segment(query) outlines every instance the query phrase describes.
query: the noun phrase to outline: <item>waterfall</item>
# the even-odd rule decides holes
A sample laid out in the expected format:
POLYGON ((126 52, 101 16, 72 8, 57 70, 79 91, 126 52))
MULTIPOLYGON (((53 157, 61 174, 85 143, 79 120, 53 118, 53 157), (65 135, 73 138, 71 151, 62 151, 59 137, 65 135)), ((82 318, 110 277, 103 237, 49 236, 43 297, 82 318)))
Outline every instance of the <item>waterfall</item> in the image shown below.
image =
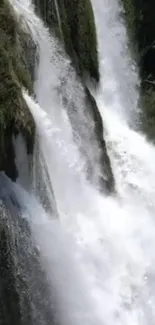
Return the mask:
MULTIPOLYGON (((121 10, 116 0, 92 0, 95 13, 99 44, 101 79, 101 86, 96 98, 103 120, 105 128, 104 134, 116 182, 117 193, 108 196, 102 195, 88 181, 86 177, 86 157, 93 161, 95 174, 99 173, 97 164, 93 156, 97 155, 95 139, 90 138, 88 130, 94 131, 94 124, 83 112, 84 106, 83 89, 68 60, 56 41, 52 38, 42 22, 36 15, 30 1, 20 0, 12 0, 17 16, 22 16, 22 24, 31 31, 33 39, 38 46, 40 60, 37 70, 35 85, 36 102, 23 89, 23 95, 36 122, 38 147, 42 169, 47 170, 43 173, 44 183, 48 189, 47 194, 49 199, 55 199, 57 214, 49 209, 45 210, 40 201, 37 188, 35 192, 27 193, 20 185, 13 187, 22 208, 22 216, 29 224, 34 242, 38 249, 42 267, 46 275, 50 293, 51 309, 58 324, 63 325, 79 325, 83 323, 90 325, 102 324, 111 325, 153 325, 155 317, 155 290, 154 286, 155 260, 153 248, 155 244, 155 226, 154 222, 155 202, 154 168, 155 150, 154 146, 149 143, 142 134, 135 131, 134 122, 137 118, 138 104, 138 93, 137 89, 139 82, 136 67, 130 56, 125 29, 120 17, 121 10), (70 98, 74 103, 76 118, 72 124, 70 116, 70 107, 65 109, 60 93, 62 88, 66 98, 70 98)), ((19 142, 17 143, 16 156, 20 150, 19 142)), ((17 164, 19 170, 22 164, 17 164)), ((49 319, 44 322, 49 325, 49 319)))

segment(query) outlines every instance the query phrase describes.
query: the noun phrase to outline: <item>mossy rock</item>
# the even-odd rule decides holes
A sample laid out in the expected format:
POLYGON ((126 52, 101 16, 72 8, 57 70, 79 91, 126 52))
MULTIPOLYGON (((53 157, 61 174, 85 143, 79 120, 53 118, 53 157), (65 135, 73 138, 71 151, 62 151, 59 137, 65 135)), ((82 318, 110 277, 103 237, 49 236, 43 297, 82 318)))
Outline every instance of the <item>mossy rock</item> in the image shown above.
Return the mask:
MULTIPOLYGON (((24 99, 23 98, 21 88, 22 86, 28 90, 30 94, 33 92, 33 83, 32 76, 30 73, 32 70, 28 62, 26 65, 26 55, 24 56, 24 51, 28 46, 30 37, 26 32, 22 30, 17 20, 13 10, 8 0, 2 0, 0 3, 0 169, 6 170, 6 159, 8 159, 9 153, 7 153, 7 146, 4 145, 9 142, 9 149, 12 142, 12 135, 20 132, 24 134, 26 141, 30 138, 33 143, 34 129, 34 122, 24 99)), ((10 160, 9 159, 10 170, 7 168, 8 175, 15 175, 15 167, 13 161, 13 154, 10 160)))
POLYGON ((56 2, 54 0, 47 0, 45 4, 40 0, 39 1, 35 0, 36 6, 42 17, 46 23, 52 30, 62 41, 69 56, 70 56, 77 71, 84 79, 88 77, 95 80, 97 82, 99 82, 99 69, 98 58, 97 43, 96 30, 93 11, 92 6, 90 0, 59 0, 56 2), (57 2, 57 8, 55 7, 57 2))

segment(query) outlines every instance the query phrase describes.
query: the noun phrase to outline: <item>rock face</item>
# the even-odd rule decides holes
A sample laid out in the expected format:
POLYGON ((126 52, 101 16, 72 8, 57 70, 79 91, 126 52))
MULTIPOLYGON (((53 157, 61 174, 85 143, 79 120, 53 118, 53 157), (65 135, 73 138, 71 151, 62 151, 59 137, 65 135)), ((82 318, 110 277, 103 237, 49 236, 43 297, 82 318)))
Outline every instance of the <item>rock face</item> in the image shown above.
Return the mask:
POLYGON ((134 49, 136 49, 136 54, 138 59, 141 77, 141 104, 143 108, 142 117, 142 125, 143 129, 147 134, 154 142, 155 138, 155 46, 155 4, 153 0, 147 0, 149 1, 141 0, 137 1, 129 0, 122 0, 124 6, 127 25, 130 39, 134 45, 134 49))

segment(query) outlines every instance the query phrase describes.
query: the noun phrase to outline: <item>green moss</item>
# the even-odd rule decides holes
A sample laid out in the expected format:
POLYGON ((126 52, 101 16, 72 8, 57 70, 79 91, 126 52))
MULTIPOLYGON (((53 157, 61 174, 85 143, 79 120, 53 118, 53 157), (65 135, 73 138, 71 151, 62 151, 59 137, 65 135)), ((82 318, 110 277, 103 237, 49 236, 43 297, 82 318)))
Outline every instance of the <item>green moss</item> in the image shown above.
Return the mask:
POLYGON ((19 131, 25 134, 31 134, 33 137, 34 131, 34 125, 32 117, 24 100, 22 96, 21 87, 22 86, 29 90, 30 94, 33 91, 32 80, 28 70, 22 61, 23 56, 21 52, 22 44, 20 43, 24 41, 23 34, 24 33, 21 29, 17 21, 12 8, 7 0, 1 0, 0 5, 0 156, 1 154, 0 163, 0 169, 4 168, 4 161, 3 157, 5 154, 5 138, 6 134, 8 135, 8 130, 10 130, 10 137, 12 136, 11 132, 17 132, 19 131))
MULTIPOLYGON (((88 76, 94 79, 97 83, 99 80, 99 67, 98 62, 97 41, 95 24, 93 11, 92 6, 90 0, 57 0, 58 10, 56 10, 55 1, 53 0, 48 0, 44 6, 41 0, 39 2, 40 5, 40 12, 47 24, 63 42, 67 53, 72 59, 73 63, 77 70, 79 74, 83 77, 88 76)), ((37 7, 38 5, 38 1, 35 0, 37 7)))

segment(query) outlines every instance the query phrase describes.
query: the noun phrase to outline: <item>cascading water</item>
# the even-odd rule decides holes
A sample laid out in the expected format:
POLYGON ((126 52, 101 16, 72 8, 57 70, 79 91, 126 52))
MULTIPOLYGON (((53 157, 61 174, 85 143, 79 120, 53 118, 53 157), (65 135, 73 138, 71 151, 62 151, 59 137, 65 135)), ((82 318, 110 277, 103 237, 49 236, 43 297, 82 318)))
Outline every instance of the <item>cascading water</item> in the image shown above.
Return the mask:
MULTIPOLYGON (((58 90, 67 73, 69 77, 65 91, 67 96, 75 96, 76 101, 81 113, 83 106, 81 85, 75 79, 74 73, 68 69, 68 60, 61 54, 56 42, 52 39, 39 18, 35 15, 30 1, 19 0, 13 0, 14 7, 18 15, 23 15, 23 21, 27 24, 38 47, 40 59, 35 87, 38 104, 23 91, 23 95, 35 119, 38 135, 39 149, 44 161, 48 174, 46 181, 51 183, 58 212, 58 219, 44 211, 42 207, 34 197, 20 193, 21 201, 26 211, 22 213, 28 220, 31 226, 33 236, 39 248, 41 260, 47 276, 55 312, 58 323, 65 325, 79 324, 84 323, 90 325, 103 324, 110 325, 114 324, 123 325, 153 325, 155 318, 154 304, 155 300, 154 288, 155 260, 153 250, 155 243, 154 207, 155 189, 154 183, 155 173, 153 163, 155 155, 155 148, 146 142, 144 137, 130 128, 137 105, 138 95, 136 88, 138 81, 134 65, 126 51, 126 38, 124 26, 120 23, 119 8, 116 0, 93 0, 99 38, 101 69, 101 89, 96 98, 102 115, 105 127, 105 136, 116 181, 117 195, 105 197, 100 195, 85 179, 85 157, 79 153, 77 143, 74 143, 72 127, 66 111, 61 106, 61 102, 58 97, 58 90)), ((84 129, 91 126, 91 122, 81 117, 78 121, 84 129)), ((83 145, 91 145, 89 141, 83 145)))

